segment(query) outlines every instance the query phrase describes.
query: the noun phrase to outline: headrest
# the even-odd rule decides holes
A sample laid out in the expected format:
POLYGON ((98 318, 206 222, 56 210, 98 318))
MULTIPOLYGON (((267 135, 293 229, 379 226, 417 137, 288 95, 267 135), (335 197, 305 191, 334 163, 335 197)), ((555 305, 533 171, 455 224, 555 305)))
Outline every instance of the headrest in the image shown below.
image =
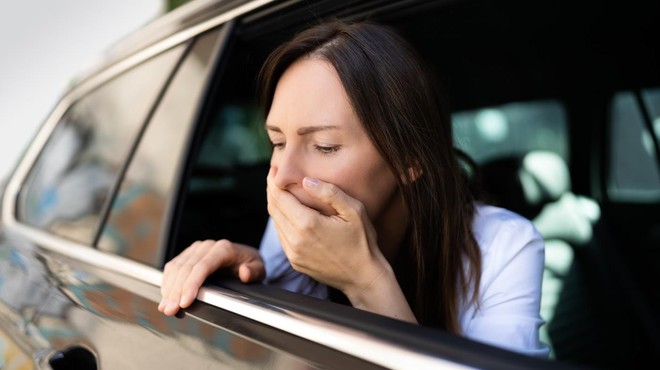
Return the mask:
POLYGON ((548 151, 533 151, 520 155, 513 155, 496 159, 482 165, 482 185, 486 200, 520 214, 530 219, 536 216, 546 204, 556 201, 565 193, 570 191, 571 186, 568 168, 564 161, 558 154, 548 151))

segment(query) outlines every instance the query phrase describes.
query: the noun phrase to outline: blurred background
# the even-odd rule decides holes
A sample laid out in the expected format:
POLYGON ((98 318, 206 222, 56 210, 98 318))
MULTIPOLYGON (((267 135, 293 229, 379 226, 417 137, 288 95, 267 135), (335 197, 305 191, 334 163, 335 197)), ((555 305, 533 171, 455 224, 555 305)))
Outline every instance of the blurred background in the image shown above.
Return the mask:
POLYGON ((3 49, 0 59, 0 184, 4 181, 28 144, 65 90, 76 76, 94 64, 111 45, 160 15, 182 4, 186 0, 125 0, 103 1, 75 0, 22 0, 0 2, 0 43, 3 49))

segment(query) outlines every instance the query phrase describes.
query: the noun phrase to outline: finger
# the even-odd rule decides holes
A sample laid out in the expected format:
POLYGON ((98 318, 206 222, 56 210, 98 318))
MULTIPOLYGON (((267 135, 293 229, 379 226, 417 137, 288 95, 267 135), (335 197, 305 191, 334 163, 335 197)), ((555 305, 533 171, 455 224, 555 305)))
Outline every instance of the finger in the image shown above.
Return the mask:
POLYGON ((206 251, 215 243, 211 240, 207 240, 200 243, 185 256, 187 257, 178 267, 177 272, 169 289, 169 293, 166 299, 166 306, 163 313, 167 315, 174 315, 179 310, 183 288, 186 281, 191 273, 194 266, 206 255, 206 251))
POLYGON ((301 231, 294 226, 287 222, 280 223, 273 217, 273 223, 278 235, 279 240, 283 250, 292 268, 297 271, 306 274, 310 273, 307 260, 311 245, 305 244, 305 237, 301 235, 301 231))
POLYGON ((277 201, 271 199, 269 194, 268 211, 272 219, 280 241, 283 247, 288 256, 287 250, 291 244, 288 236, 292 237, 298 233, 298 229, 295 222, 296 220, 289 217, 290 216, 279 207, 277 201))
POLYGON ((172 284, 175 279, 180 265, 182 264, 193 255, 201 243, 200 241, 196 241, 187 248, 177 256, 165 264, 161 284, 161 296, 166 297, 172 284))
POLYGON ((254 261, 249 261, 240 265, 238 272, 238 276, 242 283, 246 283, 256 281, 261 281, 265 276, 265 269, 262 262, 252 260, 254 261))
POLYGON ((285 254, 290 261, 293 254, 290 247, 291 244, 288 238, 289 235, 292 235, 293 229, 289 223, 285 219, 283 224, 276 218, 272 216, 274 227, 277 232, 278 238, 285 254))
POLYGON ((344 192, 337 186, 333 184, 325 182, 321 180, 313 178, 305 177, 303 180, 303 188, 311 195, 334 209, 339 217, 345 220, 353 219, 354 217, 362 214, 362 204, 344 192))
POLYGON ((304 207, 292 194, 285 190, 280 189, 271 182, 269 182, 267 198, 268 202, 268 214, 272 217, 275 222, 281 226, 285 224, 291 224, 302 217, 306 217, 306 215, 298 213, 300 210, 295 211, 297 207, 304 207))
POLYGON ((272 203, 276 205, 281 208, 285 208, 289 207, 293 210, 297 210, 300 212, 308 211, 310 208, 304 205, 294 196, 287 189, 282 189, 275 184, 274 177, 275 169, 271 168, 271 169, 267 178, 267 194, 269 203, 272 203))
POLYGON ((319 214, 317 211, 303 204, 292 194, 289 191, 281 189, 275 185, 273 181, 269 181, 267 190, 268 210, 273 212, 271 216, 278 217, 282 219, 287 219, 290 224, 297 225, 301 220, 304 221, 319 214))
POLYGON ((196 242, 187 248, 180 254, 167 263, 164 267, 161 284, 161 301, 158 307, 158 310, 163 313, 170 303, 177 277, 181 272, 181 266, 185 265, 189 259, 195 253, 201 242, 196 242))
POLYGON ((196 298, 200 288, 206 279, 213 271, 208 266, 206 260, 200 260, 194 265, 192 267, 181 289, 180 298, 177 305, 182 308, 186 308, 190 306, 196 298))
POLYGON ((208 243, 202 252, 195 256, 190 272, 183 283, 179 305, 181 308, 185 308, 192 304, 205 280, 214 272, 220 268, 237 265, 238 252, 234 244, 227 240, 222 240, 208 243))

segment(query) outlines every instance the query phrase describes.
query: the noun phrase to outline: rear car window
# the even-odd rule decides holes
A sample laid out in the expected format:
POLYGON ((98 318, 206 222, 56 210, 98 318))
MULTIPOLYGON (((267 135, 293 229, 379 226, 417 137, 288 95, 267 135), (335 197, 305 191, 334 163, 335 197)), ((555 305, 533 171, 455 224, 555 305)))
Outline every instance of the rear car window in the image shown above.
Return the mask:
POLYGON ((660 88, 637 91, 623 91, 614 95, 611 105, 610 115, 611 119, 611 132, 610 139, 611 151, 608 190, 609 195, 613 200, 624 201, 649 202, 660 200, 660 174, 656 154, 656 146, 660 136, 660 88), (648 129, 647 118, 654 132, 648 129))
POLYGON ((164 234, 168 202, 176 186, 179 164, 185 150, 185 145, 199 106, 213 62, 220 31, 215 30, 200 37, 187 54, 148 125, 123 179, 117 197, 114 199, 107 223, 103 227, 98 246, 102 250, 121 255, 157 268, 161 264, 162 256, 161 240, 168 235, 164 234))
POLYGON ((183 47, 170 50, 135 67, 111 80, 74 103, 61 118, 26 180, 24 189, 19 196, 18 219, 28 224, 83 243, 91 243, 98 226, 100 215, 109 199, 112 189, 139 132, 173 68, 183 52, 183 47))
POLYGON ((487 107, 466 111, 457 112, 452 115, 454 137, 456 146, 466 152, 478 163, 482 163, 506 156, 522 154, 535 150, 544 150, 556 153, 566 161, 568 157, 568 145, 567 122, 565 109, 559 101, 551 100, 515 102, 497 106, 487 107))

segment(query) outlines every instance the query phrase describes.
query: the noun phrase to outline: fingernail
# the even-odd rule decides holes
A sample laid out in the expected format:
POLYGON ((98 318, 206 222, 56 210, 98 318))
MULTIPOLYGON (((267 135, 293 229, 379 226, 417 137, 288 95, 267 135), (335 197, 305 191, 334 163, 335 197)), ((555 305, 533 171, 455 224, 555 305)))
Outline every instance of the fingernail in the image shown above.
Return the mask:
POLYGON ((317 179, 316 179, 305 177, 303 181, 304 181, 305 185, 311 188, 313 188, 317 187, 319 183, 317 179))
POLYGON ((183 294, 180 300, 179 305, 181 307, 182 307, 187 304, 190 300, 190 295, 186 294, 184 296, 183 294))
POLYGON ((177 308, 177 306, 175 302, 169 302, 166 308, 166 311, 171 311, 177 308))

